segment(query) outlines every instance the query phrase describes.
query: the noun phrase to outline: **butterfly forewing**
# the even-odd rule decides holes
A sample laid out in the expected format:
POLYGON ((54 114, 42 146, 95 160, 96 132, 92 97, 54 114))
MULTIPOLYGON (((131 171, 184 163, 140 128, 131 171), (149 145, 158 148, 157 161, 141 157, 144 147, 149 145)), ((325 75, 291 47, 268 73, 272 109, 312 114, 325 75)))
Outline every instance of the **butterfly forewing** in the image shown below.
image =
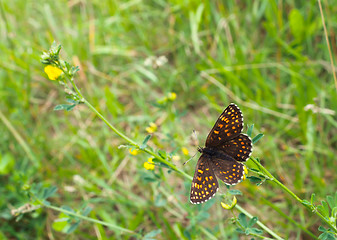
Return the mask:
POLYGON ((209 134, 206 140, 205 146, 208 147, 214 147, 218 146, 227 141, 238 136, 241 132, 243 127, 243 118, 242 113, 238 106, 234 104, 230 104, 224 111, 220 116, 212 129, 209 134))
POLYGON ((202 154, 198 161, 195 171, 193 179, 192 184, 190 195, 190 199, 191 203, 196 204, 202 203, 208 200, 214 196, 218 189, 218 183, 212 168, 210 161, 210 157, 204 154, 202 154))
POLYGON ((240 135, 226 142, 221 146, 221 150, 233 158, 238 161, 246 161, 250 156, 252 152, 252 142, 249 136, 248 136, 244 134, 240 134, 240 135))
POLYGON ((216 158, 212 160, 212 167, 215 174, 221 180, 228 185, 234 185, 240 182, 241 182, 242 179, 244 175, 244 165, 238 162, 233 159, 232 161, 223 161, 222 159, 216 158))

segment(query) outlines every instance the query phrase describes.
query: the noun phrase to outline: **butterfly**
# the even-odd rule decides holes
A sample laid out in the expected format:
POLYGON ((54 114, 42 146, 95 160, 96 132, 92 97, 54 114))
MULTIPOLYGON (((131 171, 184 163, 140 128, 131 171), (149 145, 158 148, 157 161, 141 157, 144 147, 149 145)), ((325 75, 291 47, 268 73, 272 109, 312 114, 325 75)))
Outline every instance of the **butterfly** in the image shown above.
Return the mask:
POLYGON ((240 132, 243 130, 243 116, 241 111, 236 104, 231 103, 219 117, 209 134, 206 140, 205 147, 197 149, 201 154, 201 155, 197 163, 192 183, 190 195, 190 200, 192 204, 199 204, 207 201, 213 197, 218 190, 219 187, 217 179, 218 178, 228 185, 234 185, 242 181, 244 174, 244 165, 240 162, 245 162, 250 156, 252 152, 252 142, 249 136, 240 132))

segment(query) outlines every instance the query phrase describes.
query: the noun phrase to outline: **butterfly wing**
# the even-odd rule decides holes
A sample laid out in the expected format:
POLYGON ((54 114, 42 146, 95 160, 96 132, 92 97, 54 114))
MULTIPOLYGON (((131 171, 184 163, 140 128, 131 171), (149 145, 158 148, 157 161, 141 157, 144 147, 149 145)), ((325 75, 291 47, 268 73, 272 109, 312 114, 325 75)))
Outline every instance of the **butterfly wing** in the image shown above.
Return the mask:
POLYGON ((234 185, 242 181, 244 174, 244 165, 232 159, 232 161, 224 161, 223 159, 217 158, 213 158, 211 163, 213 170, 213 171, 218 178, 222 180, 225 184, 230 185, 234 185))
POLYGON ((207 138, 205 145, 207 147, 213 148, 220 145, 223 145, 223 143, 238 136, 241 132, 243 127, 243 116, 241 111, 236 104, 231 103, 224 111, 219 117, 217 121, 210 132, 207 138))
POLYGON ((210 157, 206 154, 202 154, 199 159, 196 167, 192 183, 190 195, 190 200, 192 204, 197 204, 205 202, 212 198, 214 196, 218 189, 218 183, 212 168, 211 169, 210 161, 211 161, 210 157))
POLYGON ((221 145, 221 150, 218 151, 222 151, 236 160, 242 162, 242 161, 246 161, 250 156, 252 152, 252 142, 250 138, 250 137, 245 134, 239 134, 238 136, 228 141, 227 141, 221 145))

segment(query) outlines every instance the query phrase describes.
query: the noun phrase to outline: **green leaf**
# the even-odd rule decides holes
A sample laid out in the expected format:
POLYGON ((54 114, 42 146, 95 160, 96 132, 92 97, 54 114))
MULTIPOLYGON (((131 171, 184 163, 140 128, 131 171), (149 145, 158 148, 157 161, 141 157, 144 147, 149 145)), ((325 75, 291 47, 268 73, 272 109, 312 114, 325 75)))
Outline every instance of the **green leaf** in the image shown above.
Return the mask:
POLYGON ((66 101, 72 104, 77 104, 78 102, 70 98, 67 98, 66 101))
POLYGON ((61 218, 54 220, 54 221, 52 225, 52 228, 56 231, 60 232, 67 226, 68 222, 68 219, 70 218, 61 218))
MULTIPOLYGON (((70 212, 75 213, 75 212, 71 207, 64 205, 60 207, 65 210, 70 212)), ((70 217, 74 217, 72 216, 67 214, 67 213, 63 213, 70 217)))
POLYGON ((313 205, 309 202, 310 201, 304 200, 303 199, 302 204, 307 206, 310 207, 313 205))
POLYGON ((247 222, 247 218, 245 214, 241 213, 240 213, 238 217, 238 222, 245 228, 249 227, 248 226, 247 222))
POLYGON ((248 176, 247 179, 249 179, 250 182, 256 184, 256 185, 260 185, 261 184, 263 180, 260 178, 253 176, 248 176))
POLYGON ((161 229, 156 229, 158 230, 154 230, 146 234, 143 239, 146 240, 150 240, 154 239, 154 237, 162 232, 161 229))
POLYGON ((250 219, 248 223, 248 227, 251 228, 258 220, 258 218, 256 217, 254 217, 250 219))
POLYGON ((15 164, 15 160, 12 154, 8 153, 7 152, 4 156, 0 157, 0 174, 7 174, 11 172, 12 172, 13 169, 15 164))
POLYGON ((336 205, 336 203, 333 197, 329 195, 326 197, 326 198, 329 205, 331 209, 335 207, 336 205))
POLYGON ((326 201, 322 201, 322 204, 324 208, 324 211, 327 216, 328 218, 329 216, 329 210, 330 210, 327 202, 326 201))
POLYGON ((163 159, 167 159, 167 153, 165 151, 159 150, 158 153, 163 159))
POLYGON ((80 221, 78 221, 70 225, 66 226, 66 228, 64 232, 67 234, 69 234, 75 231, 79 225, 80 223, 80 221))
POLYGON ((86 216, 91 212, 92 208, 88 206, 86 206, 81 213, 83 216, 86 216))
POLYGON ((250 138, 251 137, 254 126, 254 124, 253 124, 249 126, 248 125, 247 134, 250 138))
POLYGON ((186 228, 183 232, 183 234, 188 240, 192 240, 191 234, 186 228))
POLYGON ((337 218, 337 207, 334 207, 331 211, 331 217, 336 218, 337 218))
POLYGON ((42 198, 45 199, 49 198, 50 197, 56 193, 58 189, 56 186, 52 186, 48 188, 45 188, 43 189, 43 193, 42 198))
POLYGON ((260 169, 250 168, 249 171, 254 171, 252 172, 260 173, 262 171, 258 170, 260 169))
POLYGON ((242 195, 242 192, 240 190, 232 189, 228 191, 229 194, 234 195, 242 195))
POLYGON ((70 111, 77 105, 75 104, 70 105, 68 104, 61 104, 59 105, 58 105, 54 107, 54 111, 64 110, 69 111, 70 111))
POLYGON ((171 167, 164 163, 163 163, 157 159, 155 158, 154 157, 153 162, 157 164, 155 165, 162 167, 170 169, 173 169, 171 167))
POLYGON ((289 16, 289 21, 290 29, 293 35, 297 40, 301 40, 303 38, 304 28, 305 26, 303 17, 299 10, 298 10, 294 8, 294 9, 291 10, 289 16))
POLYGON ((72 105, 68 105, 68 108, 67 106, 66 111, 70 111, 74 109, 73 108, 78 104, 74 104, 72 105))
POLYGON ((147 135, 144 140, 142 144, 140 146, 141 151, 142 150, 146 148, 147 146, 147 142, 150 140, 151 136, 152 135, 147 135))
POLYGON ((253 141, 252 139, 253 144, 257 143, 264 135, 260 133, 261 134, 256 135, 253 139, 253 141))
POLYGON ((324 240, 335 240, 337 239, 337 235, 332 233, 333 232, 328 232, 331 230, 329 229, 325 229, 324 227, 320 226, 319 226, 318 230, 322 232, 324 232, 317 238, 324 240))
POLYGON ((324 217, 329 218, 329 209, 328 205, 325 201, 321 201, 322 205, 317 206, 317 208, 324 217))
POLYGON ((316 198, 315 193, 312 193, 311 198, 311 205, 314 205, 316 198))
POLYGON ((249 234, 259 234, 259 235, 263 234, 263 230, 255 228, 249 228, 248 231, 249 229, 249 234))

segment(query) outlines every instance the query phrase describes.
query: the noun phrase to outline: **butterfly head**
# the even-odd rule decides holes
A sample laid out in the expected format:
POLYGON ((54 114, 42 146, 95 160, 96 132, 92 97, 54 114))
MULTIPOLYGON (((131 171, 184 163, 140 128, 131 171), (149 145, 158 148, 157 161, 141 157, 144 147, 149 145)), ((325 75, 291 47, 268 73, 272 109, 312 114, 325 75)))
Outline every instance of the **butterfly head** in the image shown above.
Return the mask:
POLYGON ((202 153, 204 149, 202 147, 198 146, 197 150, 201 153, 202 153))

